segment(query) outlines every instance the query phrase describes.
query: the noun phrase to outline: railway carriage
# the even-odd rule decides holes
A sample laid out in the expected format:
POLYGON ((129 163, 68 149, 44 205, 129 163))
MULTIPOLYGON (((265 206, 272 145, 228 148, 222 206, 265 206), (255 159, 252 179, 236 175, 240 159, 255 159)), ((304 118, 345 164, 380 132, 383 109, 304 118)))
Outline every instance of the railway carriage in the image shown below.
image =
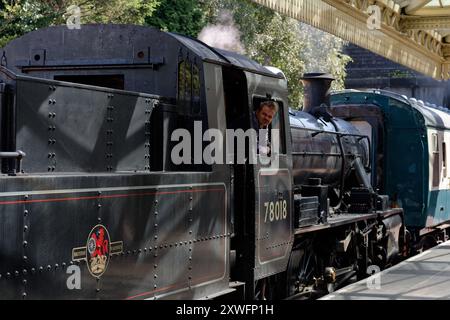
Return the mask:
POLYGON ((448 168, 448 151, 450 140, 450 113, 447 108, 439 107, 392 93, 378 90, 346 91, 334 94, 331 99, 331 113, 350 122, 371 138, 373 160, 376 164, 372 169, 372 184, 386 194, 390 195, 394 205, 401 207, 405 210, 405 222, 413 238, 417 242, 422 239, 428 243, 422 245, 430 246, 446 238, 445 231, 449 228, 450 216, 450 203, 449 192, 450 184, 448 168))

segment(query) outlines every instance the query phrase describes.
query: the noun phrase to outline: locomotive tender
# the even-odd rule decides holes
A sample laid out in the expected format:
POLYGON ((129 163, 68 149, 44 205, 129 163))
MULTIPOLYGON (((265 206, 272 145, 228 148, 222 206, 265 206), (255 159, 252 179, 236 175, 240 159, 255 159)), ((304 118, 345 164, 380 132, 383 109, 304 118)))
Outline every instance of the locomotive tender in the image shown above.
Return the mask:
POLYGON ((0 49, 1 178, 0 185, 0 298, 6 299, 189 299, 240 296, 247 299, 278 299, 333 290, 352 276, 364 276, 369 265, 385 266, 400 253, 403 243, 403 210, 389 208, 387 198, 376 193, 370 184, 371 144, 350 123, 332 117, 326 109, 330 79, 323 75, 304 76, 307 95, 304 113, 289 111, 287 100, 287 85, 284 76, 239 55, 212 48, 194 39, 145 27, 124 25, 83 25, 81 30, 70 30, 63 25, 29 33, 0 49), (227 165, 188 164, 175 166, 171 161, 171 133, 179 127, 194 132, 194 121, 202 121, 204 130, 212 128, 224 131, 244 115, 243 130, 252 128, 251 114, 261 102, 268 99, 278 102, 280 109, 271 126, 280 131, 279 167, 275 169, 259 164, 227 165), (78 266, 81 273, 81 287, 68 288, 68 279, 78 266))

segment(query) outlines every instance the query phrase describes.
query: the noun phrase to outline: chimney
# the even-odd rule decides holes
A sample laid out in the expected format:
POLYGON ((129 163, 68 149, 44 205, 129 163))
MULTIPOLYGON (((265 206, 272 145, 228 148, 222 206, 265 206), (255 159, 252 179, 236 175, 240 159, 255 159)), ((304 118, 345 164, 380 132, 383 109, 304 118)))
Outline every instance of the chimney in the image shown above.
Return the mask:
POLYGON ((307 73, 303 76, 302 80, 304 87, 304 102, 303 111, 307 112, 312 114, 315 108, 319 107, 323 104, 330 106, 330 98, 331 84, 335 79, 332 75, 325 73, 307 73))

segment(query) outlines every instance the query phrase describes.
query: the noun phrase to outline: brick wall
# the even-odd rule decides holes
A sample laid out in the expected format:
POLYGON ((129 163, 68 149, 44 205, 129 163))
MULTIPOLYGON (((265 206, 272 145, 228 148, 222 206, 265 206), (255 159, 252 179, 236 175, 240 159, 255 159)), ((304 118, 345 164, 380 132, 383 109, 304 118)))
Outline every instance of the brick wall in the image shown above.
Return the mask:
POLYGON ((343 50, 346 54, 352 57, 353 61, 347 65, 347 71, 348 75, 345 83, 347 89, 365 89, 374 88, 388 90, 392 91, 432 103, 449 107, 450 105, 450 81, 438 81, 382 57, 369 51, 350 44, 343 50))

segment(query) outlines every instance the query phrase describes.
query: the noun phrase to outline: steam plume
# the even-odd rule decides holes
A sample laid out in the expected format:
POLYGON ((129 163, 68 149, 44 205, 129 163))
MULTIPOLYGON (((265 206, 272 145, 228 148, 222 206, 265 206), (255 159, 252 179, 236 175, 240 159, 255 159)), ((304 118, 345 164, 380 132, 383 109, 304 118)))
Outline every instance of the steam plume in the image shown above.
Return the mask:
POLYGON ((199 39, 209 45, 209 46, 234 52, 242 54, 245 53, 244 47, 240 41, 241 33, 236 26, 233 19, 231 12, 227 10, 223 10, 220 14, 218 20, 218 24, 213 25, 209 24, 201 31, 198 37, 199 39))

